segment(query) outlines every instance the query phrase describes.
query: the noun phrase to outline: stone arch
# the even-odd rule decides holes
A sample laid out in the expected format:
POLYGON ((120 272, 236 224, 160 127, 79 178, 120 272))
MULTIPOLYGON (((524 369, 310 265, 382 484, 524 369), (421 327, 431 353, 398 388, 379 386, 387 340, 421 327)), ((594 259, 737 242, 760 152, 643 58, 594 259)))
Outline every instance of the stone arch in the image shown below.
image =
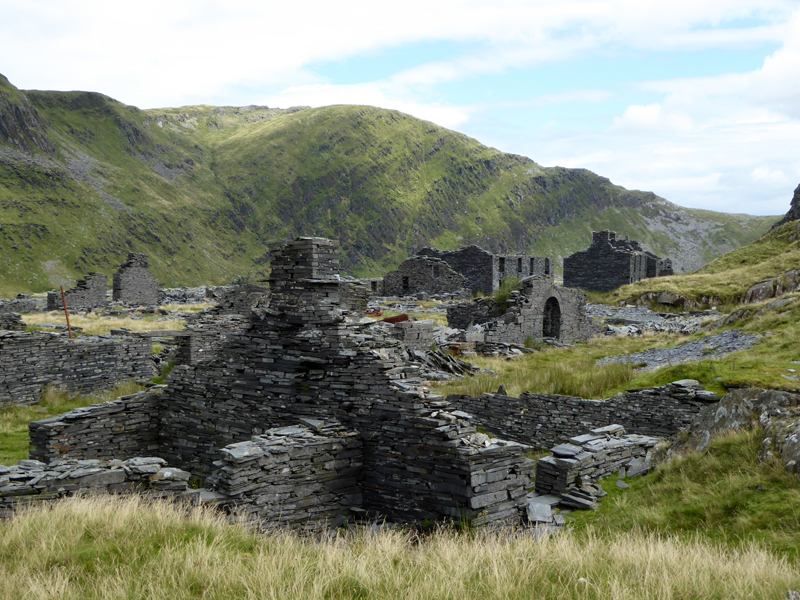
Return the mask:
POLYGON ((543 314, 543 337, 550 338, 560 339, 561 321, 561 311, 559 303, 556 298, 551 296, 545 303, 543 314))

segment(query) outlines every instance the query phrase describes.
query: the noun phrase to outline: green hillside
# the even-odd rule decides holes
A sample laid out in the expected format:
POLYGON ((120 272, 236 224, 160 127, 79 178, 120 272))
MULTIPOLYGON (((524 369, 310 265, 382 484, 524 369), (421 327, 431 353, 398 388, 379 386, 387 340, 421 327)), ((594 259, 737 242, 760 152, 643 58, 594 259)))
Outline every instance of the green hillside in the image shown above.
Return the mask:
POLYGON ((426 244, 449 250, 473 242, 493 251, 524 252, 561 257, 588 246, 591 230, 609 228, 643 242, 658 254, 672 256, 678 269, 691 270, 720 255, 748 243, 767 231, 777 218, 724 214, 680 208, 650 193, 628 191, 586 170, 541 167, 531 160, 483 146, 475 140, 398 112, 362 106, 279 109, 263 107, 220 108, 201 106, 142 111, 97 93, 20 91, 0 75, 0 252, 0 294, 44 290, 72 282, 91 270, 112 274, 130 251, 147 253, 157 278, 165 285, 217 284, 265 272, 267 244, 298 235, 318 235, 341 240, 343 270, 352 275, 380 275, 426 244))

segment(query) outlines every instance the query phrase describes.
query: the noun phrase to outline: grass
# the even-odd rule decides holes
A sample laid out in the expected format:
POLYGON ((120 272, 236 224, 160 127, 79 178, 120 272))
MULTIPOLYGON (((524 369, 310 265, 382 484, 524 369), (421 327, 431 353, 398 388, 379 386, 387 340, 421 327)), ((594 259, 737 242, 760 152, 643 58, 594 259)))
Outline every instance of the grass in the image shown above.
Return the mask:
MULTIPOLYGON (((144 316, 140 319, 132 319, 128 317, 121 317, 105 316, 94 311, 84 316, 75 314, 70 314, 70 326, 82 328, 82 333, 88 335, 97 335, 109 333, 111 329, 128 329, 132 331, 175 330, 183 330, 186 324, 185 320, 174 317, 168 318, 161 315, 144 316)), ((63 312, 52 311, 45 313, 24 314, 22 319, 28 326, 32 330, 40 329, 41 324, 46 323, 57 324, 66 326, 66 319, 63 312)))
POLYGON ((800 486, 796 477, 789 473, 778 460, 759 462, 758 453, 764 435, 760 429, 727 433, 713 440, 705 452, 695 453, 663 463, 649 476, 625 480, 631 487, 626 490, 617 489, 615 476, 601 483, 609 494, 602 502, 599 511, 575 513, 579 519, 575 526, 603 535, 616 535, 623 532, 646 531, 690 541, 700 537, 711 542, 742 549, 755 545, 786 558, 796 565, 800 559, 800 486))
POLYGON ((485 534, 463 535, 442 529, 421 541, 408 531, 399 529, 371 532, 366 530, 316 541, 288 534, 259 535, 227 522, 207 509, 129 498, 96 497, 64 500, 48 508, 31 508, 11 520, 0 522, 0 598, 116 599, 139 598, 179 600, 191 598, 222 599, 278 598, 283 599, 481 599, 578 598, 601 599, 771 599, 784 597, 787 590, 800 588, 800 573, 794 565, 758 547, 731 548, 698 539, 681 540, 640 532, 598 535, 590 531, 538 541, 532 537, 485 534))
POLYGON ((28 432, 28 422, 40 420, 59 415, 77 408, 113 400, 121 396, 132 394, 142 390, 142 386, 134 382, 122 382, 109 391, 91 395, 83 395, 53 388, 46 389, 39 404, 28 406, 13 406, 0 408, 0 464, 11 465, 28 458, 29 441, 28 432))

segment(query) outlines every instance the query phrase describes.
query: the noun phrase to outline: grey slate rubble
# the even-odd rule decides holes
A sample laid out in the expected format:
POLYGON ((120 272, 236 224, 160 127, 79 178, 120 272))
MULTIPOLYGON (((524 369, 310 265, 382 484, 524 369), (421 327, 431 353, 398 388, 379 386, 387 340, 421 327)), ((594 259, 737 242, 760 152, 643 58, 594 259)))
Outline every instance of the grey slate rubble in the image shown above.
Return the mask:
POLYGON ((652 371, 664 366, 694 362, 721 357, 731 353, 752 348, 762 337, 756 334, 746 334, 739 330, 729 330, 724 332, 708 336, 701 339, 670 348, 657 348, 638 353, 604 358, 597 361, 598 365, 617 363, 641 365, 638 370, 647 371, 652 371))
POLYGON ((162 303, 163 293, 160 286, 149 270, 149 260, 147 256, 142 254, 129 253, 126 261, 113 276, 113 301, 129 305, 157 306, 162 303))
POLYGON ((155 373, 153 364, 151 343, 147 337, 130 336, 119 339, 88 337, 69 340, 66 335, 50 333, 33 333, 0 331, 0 407, 12 404, 29 404, 38 402, 45 387, 53 386, 88 392, 109 387, 123 380, 149 381, 155 373))
POLYGON ((723 319, 724 315, 716 310, 711 310, 677 313, 657 313, 646 307, 629 305, 617 307, 597 304, 587 304, 586 312, 588 316, 605 326, 604 335, 640 336, 646 333, 664 333, 686 335, 695 333, 723 319))
POLYGON ((185 494, 190 476, 188 472, 167 466, 162 458, 155 457, 141 457, 128 460, 57 460, 46 464, 36 460, 24 460, 11 467, 0 466, 0 519, 12 516, 15 510, 32 504, 50 501, 65 497, 82 494, 142 492, 153 498, 175 497, 185 494))
MULTIPOLYGON (((66 300, 68 311, 74 311, 84 310, 89 311, 106 307, 108 303, 107 298, 107 275, 100 273, 90 273, 77 283, 75 287, 65 291, 64 295, 66 300)), ((47 295, 47 311, 63 310, 63 299, 60 291, 49 291, 47 295)))
POLYGON ((33 298, 28 295, 19 294, 15 298, 6 300, 0 300, 0 314, 11 312, 25 314, 27 314, 44 311, 45 305, 40 303, 37 299, 33 298))

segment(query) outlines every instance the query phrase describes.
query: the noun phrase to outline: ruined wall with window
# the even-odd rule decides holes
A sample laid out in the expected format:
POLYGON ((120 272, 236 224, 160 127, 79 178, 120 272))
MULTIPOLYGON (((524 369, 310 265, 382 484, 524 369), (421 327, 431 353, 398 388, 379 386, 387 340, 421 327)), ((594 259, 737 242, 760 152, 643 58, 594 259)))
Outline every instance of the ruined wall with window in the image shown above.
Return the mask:
POLYGON ((467 289, 467 280, 462 274, 458 273, 446 262, 437 258, 425 256, 417 256, 408 259, 401 264, 396 271, 389 272, 384 279, 383 286, 385 295, 394 296, 403 296, 412 295, 422 292, 432 295, 458 293, 467 289))

